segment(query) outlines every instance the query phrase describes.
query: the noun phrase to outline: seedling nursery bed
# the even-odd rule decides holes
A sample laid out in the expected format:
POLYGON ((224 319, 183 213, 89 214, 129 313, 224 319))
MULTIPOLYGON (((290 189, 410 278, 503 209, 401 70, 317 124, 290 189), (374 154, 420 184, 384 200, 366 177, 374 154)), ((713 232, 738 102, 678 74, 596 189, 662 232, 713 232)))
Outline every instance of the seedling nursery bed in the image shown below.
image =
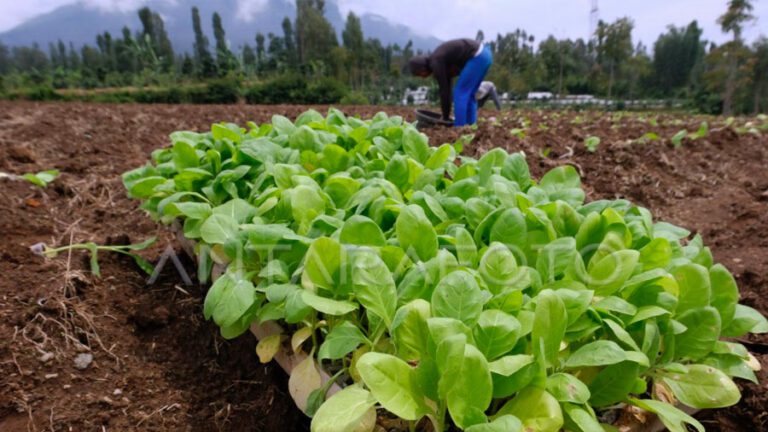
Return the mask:
MULTIPOLYGON (((312 113, 286 123, 274 113, 294 119, 304 107, 156 107, 7 103, 1 170, 18 174, 57 167, 64 174, 45 189, 7 181, 10 203, 0 226, 12 246, 4 254, 3 269, 16 276, 13 290, 4 286, 3 331, 13 343, 3 350, 4 386, 12 390, 3 402, 2 430, 106 426, 141 430, 194 429, 308 430, 310 421, 294 405, 315 414, 314 430, 427 429, 514 430, 523 424, 532 430, 586 430, 597 421, 656 429, 647 413, 629 406, 660 412, 673 427, 683 415, 658 401, 683 402, 705 408, 736 403, 728 409, 707 409, 694 416, 708 430, 762 429, 764 405, 760 384, 726 376, 746 376, 764 362, 764 336, 741 335, 733 326, 720 326, 730 337, 704 355, 692 354, 666 360, 660 347, 653 374, 640 371, 621 401, 601 403, 595 383, 613 367, 643 368, 647 325, 631 307, 653 316, 661 334, 690 348, 692 317, 649 303, 623 291, 647 289, 639 275, 656 278, 657 294, 686 292, 694 269, 705 268, 711 291, 731 294, 699 308, 720 314, 734 296, 728 273, 714 262, 726 264, 741 289, 741 305, 733 314, 739 326, 761 331, 762 322, 746 306, 766 312, 760 296, 766 264, 764 222, 768 183, 758 169, 765 153, 765 137, 755 132, 762 119, 726 119, 628 114, 511 112, 495 117, 488 112, 477 129, 426 131, 434 148, 425 147, 424 137, 399 124, 368 126, 399 147, 392 152, 381 139, 370 141, 383 156, 363 161, 348 153, 360 142, 337 142, 350 159, 336 149, 302 148, 298 159, 283 160, 291 188, 303 193, 287 211, 277 204, 250 201, 260 214, 249 215, 253 224, 266 222, 270 211, 285 211, 297 231, 280 237, 306 245, 296 267, 284 256, 288 272, 276 264, 256 269, 232 265, 254 251, 231 244, 200 241, 196 255, 207 245, 214 290, 233 275, 253 272, 254 290, 264 296, 259 307, 274 303, 264 324, 249 326, 259 338, 222 339, 201 316, 203 290, 184 286, 172 270, 163 271, 157 285, 146 287, 132 260, 101 254, 101 278, 90 276, 85 253, 44 260, 31 256, 27 246, 40 242, 58 246, 88 240, 101 244, 134 244, 154 235, 161 239, 142 256, 155 259, 176 234, 160 228, 126 199, 117 175, 145 162, 150 151, 167 145, 163 137, 176 130, 209 130, 212 123, 227 118, 273 139, 264 124, 299 125, 318 132, 339 119, 362 127, 349 113, 372 119, 377 109, 364 107, 320 117, 312 113), (387 202, 343 217, 336 210, 344 188, 325 190, 323 224, 317 222, 319 204, 298 174, 325 186, 334 175, 381 187, 385 179, 399 190, 383 187, 387 202), (603 236, 580 272, 567 265, 584 251, 572 252, 567 237, 578 241, 578 225, 563 208, 552 210, 546 202, 560 200, 585 219, 596 207, 603 236), (410 267, 426 264, 433 248, 416 242, 432 229, 438 258, 456 257, 425 295, 418 281, 404 286, 396 264, 410 260, 410 267), (546 256, 508 238, 513 208, 522 211, 529 241, 553 219, 554 236, 546 256), (590 261, 623 252, 638 263, 616 291, 590 261), (446 197, 487 201, 496 208, 461 227, 443 223, 441 210, 452 221, 457 211, 446 197), (486 361, 493 402, 473 410, 472 404, 482 400, 483 374, 471 378, 478 398, 455 397, 464 374, 486 361), (390 363, 412 381, 412 405, 388 397, 384 383, 390 363), (285 311, 294 288, 313 293, 290 301, 318 306, 317 318, 286 321, 285 311), (649 209, 660 224, 642 247, 635 241, 648 226, 622 198, 649 209), (456 285, 487 293, 476 318, 470 297, 458 308, 448 300, 463 296, 466 290, 443 296, 456 285), (360 288, 388 286, 385 269, 390 273, 398 300, 393 307, 371 301, 389 298, 360 288), (550 315, 562 310, 566 325, 559 342, 549 340, 561 331, 541 328, 545 308, 550 315), (426 380, 416 372, 431 362, 454 373, 454 381, 426 380), (636 269, 647 261, 664 241, 671 245, 669 265, 636 269), (36 126, 49 120, 73 114, 83 122, 62 123, 54 138, 36 126), (336 250, 350 254, 348 276, 323 262, 336 250), (696 375, 698 386, 716 375, 721 392, 707 388, 706 399, 682 377, 696 375), (344 297, 326 292, 334 277, 347 277, 351 290, 344 297), (491 194, 472 185, 503 183, 511 178, 519 186, 511 194, 496 184, 491 194), (496 332, 517 337, 510 348, 487 342, 496 332), (568 321, 573 315, 602 321, 599 329, 568 321), (337 382, 319 392, 301 382, 324 383, 323 373, 337 382), (60 139, 75 142, 64 161, 57 153, 60 139), (581 292, 593 291, 585 313, 577 315, 581 292), (73 358, 87 352, 93 361, 81 369, 73 367, 73 358), (342 313, 332 301, 357 303, 357 312, 342 313), (504 285, 530 284, 510 295, 500 303, 504 285), (259 367, 272 356, 293 373, 287 383, 273 360, 259 367), (586 151, 585 140, 600 136, 596 152, 586 151), (270 276, 283 288, 256 287, 270 276), (529 165, 533 183, 525 182, 521 160, 529 165), (424 180, 423 171, 443 169, 442 175, 424 180), (496 278, 504 268, 515 268, 515 277, 496 278), (674 246, 683 233, 675 225, 696 230, 674 246), (542 276, 541 281, 519 280, 520 273, 542 276), (579 348, 598 342, 598 356, 579 348), (368 169, 338 176, 354 164, 368 169), (307 273, 305 262, 323 263, 307 273), (672 277, 647 272, 664 268, 672 277), (294 174, 291 164, 309 170, 294 174), (383 274, 361 276, 360 269, 383 274), (462 361, 451 360, 463 347, 462 361), (526 208, 522 194, 535 201, 526 208), (397 224, 404 214, 414 220, 397 224), (535 217, 539 205, 547 216, 535 217), (496 220, 484 220, 499 209, 496 220), (420 344, 408 337, 426 337, 420 344), (725 365, 723 359, 743 361, 725 365)), ((212 306, 209 291, 206 315, 226 325, 228 307, 212 306)), ((174 145, 169 162, 185 163, 183 145, 174 145)), ((213 135, 230 132, 243 131, 221 123, 213 135)), ((206 203, 188 196, 177 203, 206 203)), ((187 271, 194 275, 197 265, 187 259, 187 271)), ((232 338, 230 324, 221 331, 232 338)))

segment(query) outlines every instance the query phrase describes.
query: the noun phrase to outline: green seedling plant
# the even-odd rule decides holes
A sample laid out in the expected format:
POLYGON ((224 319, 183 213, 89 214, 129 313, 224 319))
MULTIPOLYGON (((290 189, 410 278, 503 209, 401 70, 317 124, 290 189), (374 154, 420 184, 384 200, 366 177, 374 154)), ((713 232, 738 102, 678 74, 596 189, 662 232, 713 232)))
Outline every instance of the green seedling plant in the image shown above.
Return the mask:
POLYGON ((688 136, 688 132, 686 129, 682 129, 673 136, 670 140, 675 148, 679 148, 681 147, 683 143, 683 139, 684 139, 688 136))
POLYGON ((527 136, 526 129, 522 128, 514 128, 510 130, 510 134, 522 140, 523 139, 527 136))
POLYGON ((694 141, 707 137, 709 133, 709 125, 707 121, 702 121, 697 131, 689 134, 688 137, 689 140, 694 141))
POLYGON ((740 397, 735 378, 755 381, 754 360, 744 346, 729 339, 768 331, 768 322, 757 310, 740 304, 737 284, 728 269, 716 263, 701 238, 680 227, 653 219, 650 212, 625 200, 586 201, 577 170, 569 165, 554 168, 539 179, 532 178, 524 155, 495 148, 477 159, 460 155, 455 145, 430 146, 426 137, 399 117, 380 113, 368 120, 349 117, 333 108, 324 116, 310 109, 294 121, 275 115, 271 122, 240 127, 229 123, 214 124, 208 133, 178 132, 171 135, 172 146, 154 151, 151 162, 122 176, 128 192, 156 221, 183 226, 183 235, 198 242, 197 252, 228 268, 210 287, 204 302, 204 316, 215 321, 226 339, 245 333, 252 323, 279 322, 284 333, 259 340, 256 352, 265 363, 282 349, 307 355, 290 375, 289 390, 300 409, 312 417, 311 431, 374 431, 378 409, 384 409, 416 428, 429 423, 436 432, 457 428, 468 431, 604 431, 604 412, 631 407, 656 414, 671 432, 703 431, 702 425, 677 407, 712 408, 734 405, 740 397), (343 388, 330 396, 331 382, 343 388), (323 385, 322 370, 332 379, 323 385))
POLYGON ((98 256, 99 252, 111 252, 118 253, 130 256, 139 267, 150 276, 154 270, 154 266, 142 257, 134 252, 146 249, 156 242, 156 238, 152 237, 140 243, 127 245, 99 245, 93 242, 81 243, 52 248, 43 243, 37 243, 29 248, 34 253, 50 259, 56 257, 59 253, 70 252, 76 250, 87 250, 90 255, 90 270, 93 275, 97 277, 101 277, 100 266, 98 260, 98 256))
POLYGON ((49 170, 43 171, 36 173, 27 173, 20 176, 15 175, 2 172, 0 172, 0 178, 18 179, 22 179, 42 188, 48 187, 46 186, 55 180, 59 175, 59 170, 49 170))
POLYGON ((596 136, 589 136, 585 141, 585 146, 588 151, 592 153, 594 153, 597 149, 601 142, 600 138, 596 136))

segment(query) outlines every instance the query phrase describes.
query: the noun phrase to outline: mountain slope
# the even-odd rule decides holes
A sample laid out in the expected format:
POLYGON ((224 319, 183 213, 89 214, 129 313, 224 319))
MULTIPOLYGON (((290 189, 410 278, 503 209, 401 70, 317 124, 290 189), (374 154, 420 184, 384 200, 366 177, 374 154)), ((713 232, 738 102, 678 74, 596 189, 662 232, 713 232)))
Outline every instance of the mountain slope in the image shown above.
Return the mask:
MULTIPOLYGON (((212 43, 211 16, 216 11, 221 15, 230 45, 235 49, 245 44, 255 45, 255 33, 282 35, 281 23, 286 16, 295 18, 295 5, 293 1, 283 0, 267 0, 263 6, 249 17, 243 18, 246 14, 240 10, 238 0, 177 0, 172 2, 156 0, 148 0, 147 5, 163 17, 166 29, 177 52, 191 51, 194 38, 191 22, 191 7, 199 7, 205 31, 212 43)), ((59 40, 79 46, 86 44, 95 44, 95 35, 108 31, 114 36, 120 36, 123 27, 127 26, 134 32, 141 28, 136 12, 104 11, 80 2, 59 7, 50 12, 33 18, 0 35, 0 41, 11 46, 38 44, 44 49, 52 42, 59 40)), ((398 43, 401 47, 411 38, 416 49, 431 50, 441 42, 433 37, 420 35, 404 25, 393 23, 382 17, 371 14, 361 14, 361 20, 365 36, 378 38, 384 43, 398 43)), ((334 0, 326 2, 326 16, 340 34, 346 22, 334 0)))

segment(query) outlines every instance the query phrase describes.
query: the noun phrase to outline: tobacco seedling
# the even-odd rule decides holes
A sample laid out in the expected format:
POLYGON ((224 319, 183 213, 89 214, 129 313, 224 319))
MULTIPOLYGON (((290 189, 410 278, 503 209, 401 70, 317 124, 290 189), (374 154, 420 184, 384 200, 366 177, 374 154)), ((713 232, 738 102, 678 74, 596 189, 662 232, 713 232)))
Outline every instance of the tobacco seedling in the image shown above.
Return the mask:
POLYGON ((38 243, 30 247, 31 252, 46 258, 55 258, 58 254, 75 250, 87 250, 90 254, 90 267, 91 273, 97 277, 101 277, 98 255, 100 251, 119 253, 130 256, 143 271, 151 276, 154 270, 153 265, 139 255, 132 252, 146 249, 156 242, 156 237, 152 237, 140 243, 128 245, 99 245, 93 242, 82 243, 52 248, 43 243, 38 243))

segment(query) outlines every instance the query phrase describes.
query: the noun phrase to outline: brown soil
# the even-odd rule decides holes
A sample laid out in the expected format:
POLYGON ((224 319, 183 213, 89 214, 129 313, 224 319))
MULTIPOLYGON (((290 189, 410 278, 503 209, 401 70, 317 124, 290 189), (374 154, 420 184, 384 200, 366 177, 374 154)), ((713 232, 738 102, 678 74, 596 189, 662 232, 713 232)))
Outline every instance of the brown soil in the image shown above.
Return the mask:
MULTIPOLYGON (((129 258, 105 254, 100 257, 102 278, 92 277, 85 253, 65 254, 47 261, 30 253, 29 246, 38 242, 56 245, 87 241, 122 244, 157 235, 160 241, 143 255, 154 260, 171 241, 169 231, 151 220, 126 197, 118 175, 147 161, 150 151, 167 144, 167 134, 179 129, 206 130, 214 121, 264 122, 277 113, 294 117, 306 108, 294 106, 171 106, 26 103, 0 102, 0 171, 18 174, 55 168, 63 175, 45 190, 20 181, 0 180, 4 205, 0 207, 0 271, 5 277, 0 282, 0 431, 44 430, 72 431, 109 430, 249 430, 280 431, 307 430, 308 423, 287 394, 286 377, 277 365, 259 365, 251 336, 224 342, 214 325, 201 319, 204 288, 184 285, 170 266, 155 285, 146 286, 146 278, 129 258), (93 354, 93 361, 84 371, 74 367, 74 358, 83 352, 93 354)), ((707 118, 713 130, 707 137, 674 149, 668 139, 681 129, 697 130, 702 117, 658 115, 656 127, 638 120, 636 116, 619 119, 602 113, 505 112, 501 117, 487 110, 478 130, 435 129, 427 131, 433 144, 455 141, 464 134, 476 134, 464 152, 473 156, 495 146, 525 151, 536 177, 558 164, 572 163, 582 172, 589 199, 623 197, 648 207, 656 216, 700 233, 717 258, 734 272, 742 290, 743 302, 768 314, 766 275, 768 271, 768 138, 737 134, 722 125, 722 119, 707 118), (596 153, 587 153, 582 142, 593 134, 603 139, 596 153), (510 128, 520 128, 527 117, 531 121, 524 138, 511 135, 510 128), (656 132, 661 140, 637 141, 647 132, 656 132)), ((740 382, 744 397, 737 406, 699 415, 709 431, 768 430, 767 372, 761 371, 759 385, 740 382)), ((768 367, 768 337, 760 336, 745 341, 764 367, 768 367)), ((352 106, 344 111, 369 117, 380 108, 352 106)), ((386 109, 414 120, 409 109, 386 109)), ((186 263, 190 275, 194 265, 186 263)))

